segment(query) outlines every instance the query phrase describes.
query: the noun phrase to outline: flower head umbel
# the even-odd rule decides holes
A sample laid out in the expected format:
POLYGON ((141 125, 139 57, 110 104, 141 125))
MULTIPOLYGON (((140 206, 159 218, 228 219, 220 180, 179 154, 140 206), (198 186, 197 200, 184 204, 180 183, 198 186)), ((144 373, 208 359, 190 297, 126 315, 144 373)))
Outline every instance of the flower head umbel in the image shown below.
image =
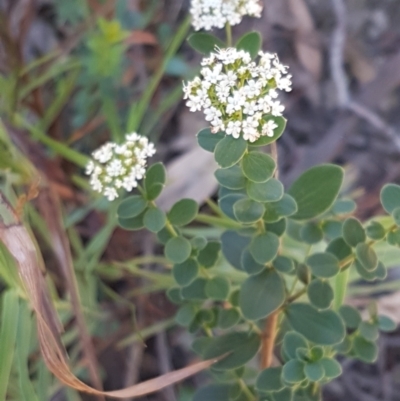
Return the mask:
POLYGON ((243 16, 248 15, 254 17, 261 18, 262 6, 259 0, 192 0, 190 11, 192 15, 192 23, 195 30, 205 29, 210 31, 213 27, 222 29, 228 22, 231 26, 239 24, 242 20, 243 16))
POLYGON ((206 120, 210 122, 212 133, 222 131, 236 138, 242 137, 252 143, 264 135, 272 137, 277 126, 272 120, 267 121, 263 118, 268 115, 277 117, 282 115, 284 107, 277 98, 278 90, 291 91, 291 75, 287 75, 287 67, 281 64, 275 54, 260 52, 258 63, 252 60, 248 52, 231 48, 216 51, 202 61, 201 77, 198 77, 184 85, 184 96, 191 111, 203 111, 206 120))
POLYGON ((141 136, 136 133, 127 134, 124 144, 118 144, 111 142, 106 143, 92 153, 93 160, 89 161, 86 168, 86 174, 90 176, 90 184, 94 191, 101 193, 111 201, 119 197, 119 189, 123 188, 129 192, 137 186, 137 181, 144 177, 147 158, 153 156, 155 153, 154 145, 148 141, 146 137, 141 136))

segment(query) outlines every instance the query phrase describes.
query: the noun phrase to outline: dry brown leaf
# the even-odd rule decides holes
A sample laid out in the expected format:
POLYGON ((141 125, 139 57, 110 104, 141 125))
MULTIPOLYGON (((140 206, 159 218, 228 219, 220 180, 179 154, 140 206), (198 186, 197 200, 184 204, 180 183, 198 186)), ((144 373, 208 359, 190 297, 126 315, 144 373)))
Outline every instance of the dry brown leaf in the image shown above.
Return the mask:
POLYGON ((138 44, 147 45, 153 45, 157 44, 157 40, 155 36, 152 34, 148 32, 139 30, 136 30, 131 32, 127 38, 125 39, 125 43, 128 45, 134 45, 138 44))
POLYGON ((289 0, 290 10, 296 21, 295 36, 295 46, 298 57, 303 65, 313 76, 317 81, 320 78, 322 69, 322 56, 318 38, 315 28, 314 23, 308 8, 304 0, 289 0))
POLYGON ((38 337, 43 358, 47 367, 61 382, 77 390, 95 395, 106 396, 116 398, 136 397, 155 392, 195 374, 209 367, 219 359, 203 361, 159 377, 121 390, 106 392, 97 390, 80 381, 72 372, 68 366, 65 349, 61 343, 60 334, 61 326, 56 312, 48 294, 45 282, 39 267, 43 262, 28 231, 19 220, 19 219, 0 191, 0 202, 5 204, 10 216, 15 221, 10 225, 0 224, 0 239, 16 261, 18 271, 26 291, 29 300, 37 318, 38 337))

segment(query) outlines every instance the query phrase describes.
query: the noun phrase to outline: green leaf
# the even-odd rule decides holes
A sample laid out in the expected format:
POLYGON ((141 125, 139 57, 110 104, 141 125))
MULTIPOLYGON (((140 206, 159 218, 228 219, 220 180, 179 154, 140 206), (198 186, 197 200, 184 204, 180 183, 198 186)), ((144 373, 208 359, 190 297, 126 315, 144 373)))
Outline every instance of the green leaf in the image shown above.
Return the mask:
POLYGON ((352 344, 353 345, 351 337, 347 336, 346 336, 342 342, 338 344, 333 347, 334 350, 343 355, 345 355, 349 354, 352 348, 352 344))
POLYGON ((265 230, 275 234, 279 237, 280 237, 284 234, 286 230, 287 222, 286 218, 281 218, 281 219, 275 222, 271 223, 265 223, 265 230))
POLYGON ((368 363, 374 363, 377 359, 378 353, 378 349, 377 345, 373 342, 368 341, 360 336, 355 336, 353 343, 353 348, 356 356, 361 360, 368 363))
POLYGON ((227 188, 234 190, 238 190, 244 188, 246 185, 246 179, 243 173, 241 168, 237 165, 227 169, 218 169, 214 174, 219 184, 227 188))
POLYGON ((343 169, 335 165, 327 164, 314 167, 308 170, 299 177, 292 185, 288 192, 295 200, 298 207, 298 211, 292 218, 296 220, 305 220, 315 218, 328 210, 332 205, 338 196, 343 180, 343 169))
POLYGON ((208 244, 207 239, 201 236, 199 236, 191 239, 191 243, 193 248, 200 251, 204 249, 207 245, 208 244))
POLYGON ((203 278, 196 278, 192 283, 187 286, 183 287, 181 290, 181 297, 187 300, 203 300, 207 298, 205 291, 206 283, 207 285, 207 280, 203 278))
POLYGON ((229 295, 230 289, 230 284, 229 280, 223 277, 218 277, 218 276, 208 280, 208 281, 205 289, 207 297, 208 297, 214 300, 222 301, 227 299, 229 295))
POLYGON ((0 341, 1 368, 0 371, 0 399, 6 400, 6 396, 12 364, 14 356, 14 351, 17 334, 19 311, 19 298, 17 293, 11 289, 3 293, 2 300, 2 313, 1 318, 0 341))
POLYGON ((264 121, 268 121, 272 120, 277 126, 278 127, 274 129, 274 133, 273 137, 265 136, 260 137, 259 139, 252 143, 251 144, 252 147, 264 146, 276 141, 276 140, 280 138, 284 131, 286 126, 287 121, 285 118, 281 117, 277 117, 269 115, 268 115, 264 117, 264 121))
POLYGON ((147 207, 148 203, 142 196, 138 195, 134 195, 127 198, 122 201, 118 207, 117 212, 118 217, 124 219, 135 217, 141 214, 147 207))
POLYGON ((386 230, 379 222, 373 221, 367 226, 366 230, 367 236, 372 239, 377 241, 381 240, 385 237, 386 233, 386 230))
POLYGON ((325 372, 324 371, 323 365, 318 361, 316 362, 307 363, 304 368, 304 372, 308 380, 312 381, 313 382, 317 382, 321 380, 324 376, 325 372))
POLYGON ((349 329, 357 329, 362 320, 360 312, 356 309, 355 308, 348 305, 344 305, 340 307, 339 312, 346 325, 349 329))
POLYGON ((362 265, 368 272, 374 271, 378 266, 378 258, 373 248, 365 243, 359 243, 356 247, 356 255, 358 260, 362 265))
POLYGON ((330 307, 334 298, 334 292, 329 282, 319 279, 315 279, 308 285, 307 290, 308 297, 312 305, 319 309, 326 309, 330 307))
POLYGON ((324 348, 320 346, 315 346, 311 348, 310 353, 310 357, 312 361, 317 361, 321 359, 324 355, 324 348))
POLYGON ((286 387, 281 390, 277 392, 273 392, 272 395, 272 397, 273 401, 292 401, 293 399, 293 392, 291 388, 286 387))
POLYGON ((277 391, 281 390, 284 386, 282 379, 282 367, 272 367, 262 371, 258 376, 256 382, 256 389, 259 391, 264 392, 277 391))
POLYGON ((279 238, 275 234, 267 232, 259 235, 253 238, 251 242, 249 250, 253 257, 258 263, 263 264, 267 263, 273 260, 276 256, 278 252, 280 243, 279 238))
POLYGON ((336 201, 332 207, 332 213, 338 216, 345 215, 353 213, 356 209, 356 204, 353 200, 349 199, 341 199, 336 201))
POLYGON ((181 286, 186 286, 193 282, 197 276, 199 272, 199 267, 196 261, 190 258, 182 263, 174 265, 172 270, 173 276, 176 282, 181 286))
POLYGON ((166 216, 164 212, 163 211, 159 209, 154 207, 150 207, 145 213, 143 219, 143 223, 146 228, 150 231, 156 233, 162 230, 164 227, 166 223, 166 216))
POLYGON ((178 264, 183 262, 188 259, 191 253, 191 246, 190 242, 186 238, 180 237, 173 237, 166 243, 165 250, 165 254, 168 259, 174 263, 178 264))
POLYGON ((283 351, 285 356, 289 359, 296 359, 297 357, 297 350, 302 348, 304 349, 308 349, 308 344, 305 338, 300 334, 296 332, 292 331, 285 333, 285 335, 283 341, 283 351))
POLYGON ((395 322, 390 318, 387 316, 383 315, 379 315, 378 317, 378 321, 379 329, 384 332, 392 332, 396 330, 397 326, 396 322, 395 322))
POLYGON ((240 193, 235 193, 237 194, 230 194, 219 198, 219 206, 223 213, 233 220, 236 220, 236 217, 234 213, 233 207, 236 202, 244 198, 246 196, 240 193))
POLYGON ((247 319, 254 320, 258 320, 266 317, 279 308, 285 302, 285 285, 281 276, 274 269, 267 269, 258 274, 248 277, 242 285, 239 300, 239 304, 243 314, 247 319))
POLYGON ((220 310, 218 317, 218 326, 222 329, 226 330, 231 328, 235 326, 240 320, 241 316, 237 309, 232 308, 230 309, 224 309, 220 310))
POLYGON ((241 263, 242 269, 251 275, 252 274, 257 274, 264 270, 265 266, 264 265, 259 263, 254 259, 249 250, 245 250, 242 254, 241 259, 241 263))
POLYGON ((355 218, 351 217, 351 218, 346 219, 342 227, 342 234, 344 239, 348 245, 356 248, 357 244, 365 242, 366 238, 365 230, 359 220, 355 218))
POLYGON ((392 216, 394 220, 396 225, 399 226, 400 226, 400 207, 398 207, 394 209, 392 213, 392 216))
POLYGON ((392 245, 395 246, 400 246, 400 229, 396 229, 392 231, 390 231, 387 235, 387 242, 392 245))
POLYGON ((241 261, 241 256, 244 249, 248 246, 251 238, 239 235, 236 231, 228 230, 222 234, 221 238, 222 246, 222 252, 228 262, 234 267, 239 270, 242 270, 241 261))
POLYGON ((123 229, 130 230, 138 230, 143 228, 144 226, 144 213, 141 214, 135 217, 129 218, 124 218, 118 217, 118 223, 123 229))
POLYGON ((329 278, 333 277, 338 274, 340 270, 339 266, 339 262, 337 258, 333 254, 329 253, 317 253, 308 257, 306 261, 307 266, 309 266, 312 272, 316 277, 325 278, 329 278))
POLYGON ((373 342, 377 340, 379 336, 379 331, 378 324, 367 321, 362 321, 364 322, 361 322, 358 328, 359 331, 361 336, 365 338, 367 340, 373 342))
POLYGON ((300 235, 303 241, 309 244, 315 244, 319 242, 323 239, 323 232, 322 230, 317 223, 312 222, 308 222, 302 227, 300 231, 300 235))
POLYGON ((220 48, 224 48, 225 46, 223 42, 219 39, 213 35, 206 33, 201 32, 197 33, 192 33, 187 39, 190 46, 195 50, 202 54, 207 55, 214 51, 215 51, 216 46, 220 48))
POLYGON ((263 202, 274 202, 278 201, 283 198, 284 192, 284 188, 282 183, 278 180, 274 178, 271 178, 265 182, 261 183, 256 183, 252 181, 248 181, 246 188, 247 193, 250 198, 256 201, 263 202))
POLYGON ((181 297, 181 292, 180 288, 172 288, 168 289, 166 294, 168 299, 173 303, 178 305, 182 304, 183 300, 182 295, 181 297))
POLYGON ((146 199, 150 201, 155 199, 159 196, 163 189, 165 184, 166 178, 166 171, 164 165, 161 163, 154 164, 147 170, 144 181, 144 186, 146 197, 146 199))
POLYGON ((232 386, 231 384, 211 384, 200 388, 197 390, 192 400, 193 401, 231 401, 230 393, 232 386))
POLYGON ((273 260, 272 264, 274 268, 282 273, 288 274, 289 273, 293 272, 295 268, 294 262, 293 260, 289 258, 284 256, 279 255, 273 260))
POLYGON ((207 244, 199 253, 197 258, 199 262, 202 266, 206 268, 210 268, 214 266, 218 259, 220 250, 221 250, 221 243, 217 241, 211 241, 207 243, 207 244))
POLYGON ((288 321, 292 328, 314 343, 322 345, 334 345, 340 343, 344 338, 346 333, 344 323, 338 314, 331 310, 319 311, 310 305, 302 303, 296 303, 288 306, 285 313, 288 321))
POLYGON ((343 238, 339 237, 331 241, 325 251, 333 255, 340 261, 344 260, 345 259, 352 254, 352 250, 350 246, 345 242, 343 238))
POLYGON ((342 227, 343 223, 341 221, 331 220, 327 220, 323 222, 322 227, 323 230, 325 234, 328 238, 332 240, 342 236, 342 227))
POLYGON ((244 34, 238 41, 235 47, 239 50, 243 50, 249 53, 252 59, 254 59, 258 54, 261 48, 262 39, 260 33, 255 31, 244 34))
POLYGON ((260 152, 253 151, 248 153, 243 157, 242 166, 244 175, 252 182, 260 183, 265 182, 271 178, 276 168, 275 161, 268 155, 264 153, 260 152))
POLYGON ((294 199, 289 194, 284 194, 282 198, 279 201, 275 202, 266 203, 265 206, 266 211, 263 218, 266 222, 275 222, 279 221, 282 217, 286 217, 291 216, 297 212, 297 205, 294 199))
POLYGON ((262 218, 265 210, 263 204, 249 199, 245 198, 237 201, 233 206, 233 211, 235 216, 237 220, 243 223, 254 223, 262 218))
POLYGON ((214 338, 210 345, 206 349, 204 353, 204 359, 211 359, 230 353, 225 358, 213 365, 213 369, 218 370, 230 370, 238 368, 244 365, 256 355, 260 346, 260 337, 255 333, 234 332, 214 338))
POLYGON ((319 361, 323 368, 325 373, 325 377, 331 379, 333 379, 339 377, 342 373, 342 368, 340 364, 334 359, 326 358, 324 358, 319 361))
POLYGON ((399 207, 400 207, 400 186, 395 184, 387 184, 382 188, 380 196, 381 202, 385 210, 388 214, 392 214, 395 209, 399 207))
POLYGON ((282 374, 283 380, 288 383, 299 383, 306 379, 304 371, 305 366, 304 362, 294 359, 293 359, 289 361, 283 366, 282 374))
POLYGON ((213 153, 218 143, 225 137, 225 133, 224 132, 220 132, 213 134, 210 129, 211 128, 207 128, 202 130, 197 134, 197 139, 200 147, 209 152, 213 153))
POLYGON ((241 160, 245 153, 247 149, 247 142, 241 137, 236 139, 231 136, 226 136, 216 145, 214 154, 216 162, 218 163, 221 168, 227 168, 231 167, 236 164, 241 160))
POLYGON ((187 304, 180 307, 175 317, 175 321, 180 325, 184 327, 189 327, 195 318, 196 315, 199 309, 192 304, 187 304))
POLYGON ((167 215, 170 223, 176 226, 184 226, 188 224, 193 221, 196 216, 198 212, 198 203, 191 199, 182 199, 173 205, 173 206, 167 215))
POLYGON ((367 281, 371 281, 382 280, 386 278, 387 274, 387 270, 384 265, 380 262, 379 261, 378 266, 375 270, 371 271, 366 270, 364 266, 357 260, 354 260, 354 265, 358 273, 363 279, 367 281))
POLYGON ((310 283, 311 279, 311 275, 310 270, 307 265, 306 265, 302 263, 298 263, 296 267, 296 274, 299 279, 302 283, 307 285, 310 283))

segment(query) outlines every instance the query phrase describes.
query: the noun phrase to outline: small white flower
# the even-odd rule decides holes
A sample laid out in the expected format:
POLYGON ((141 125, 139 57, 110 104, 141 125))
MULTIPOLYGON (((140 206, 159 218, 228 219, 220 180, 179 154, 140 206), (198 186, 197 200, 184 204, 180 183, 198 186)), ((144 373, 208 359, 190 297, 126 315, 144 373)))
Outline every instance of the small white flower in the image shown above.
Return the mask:
POLYGON ((239 24, 242 20, 243 16, 248 15, 254 17, 261 18, 262 6, 259 0, 192 0, 190 10, 192 17, 192 23, 195 30, 205 29, 206 30, 210 30, 213 28, 223 28, 228 23, 233 26, 239 24))
MULTIPOLYGON (((273 122, 266 122, 262 116, 281 116, 285 108, 278 99, 278 91, 291 91, 291 76, 287 74, 288 68, 280 63, 276 55, 260 52, 258 62, 252 60, 248 52, 231 48, 222 49, 216 48, 215 52, 201 62, 202 68, 199 77, 184 85, 184 96, 191 111, 203 111, 205 118, 210 124, 212 133, 223 131, 228 135, 238 139, 241 135, 245 140, 253 142, 263 135, 271 136, 276 127, 272 127, 273 122)), ((214 0, 203 0, 202 6, 213 7, 214 0)), ((232 11, 231 5, 225 4, 223 11, 227 13, 232 11)))
POLYGON ((267 136, 269 137, 273 137, 274 135, 274 129, 278 127, 276 123, 272 120, 268 120, 263 126, 262 130, 262 134, 267 136))
POLYGON ((122 187, 129 192, 137 186, 137 181, 144 177, 147 159, 155 154, 156 150, 153 144, 149 142, 147 138, 141 136, 136 133, 126 134, 125 143, 119 144, 108 142, 92 153, 93 159, 88 162, 86 168, 86 174, 90 176, 90 184, 93 190, 103 194, 110 202, 119 197, 119 191, 122 187))

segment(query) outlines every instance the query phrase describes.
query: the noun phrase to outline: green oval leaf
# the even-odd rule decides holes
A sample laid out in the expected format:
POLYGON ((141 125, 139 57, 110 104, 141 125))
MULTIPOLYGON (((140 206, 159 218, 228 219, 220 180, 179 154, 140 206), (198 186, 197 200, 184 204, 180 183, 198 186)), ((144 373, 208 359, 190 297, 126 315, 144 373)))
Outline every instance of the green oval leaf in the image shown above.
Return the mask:
POLYGON ((264 392, 277 391, 281 390, 284 386, 282 379, 282 367, 272 367, 262 371, 257 378, 256 383, 256 390, 264 392))
POLYGON ((229 309, 223 309, 219 311, 218 318, 218 326, 222 329, 229 329, 236 325, 239 321, 241 317, 240 314, 237 309, 233 308, 229 309))
POLYGON ((224 48, 225 46, 223 42, 218 38, 211 34, 200 32, 198 33, 194 33, 190 35, 187 39, 190 46, 197 51, 202 54, 207 55, 214 51, 215 51, 216 46, 220 48, 224 48))
POLYGON ((186 286, 193 282, 197 276, 199 272, 199 267, 197 263, 194 259, 189 259, 182 263, 174 265, 172 271, 175 281, 181 286, 186 286))
POLYGON ((206 349, 204 353, 204 359, 211 359, 230 353, 225 358, 213 365, 213 369, 218 370, 230 370, 238 368, 245 364, 255 356, 260 346, 260 337, 255 333, 230 333, 219 337, 215 337, 211 343, 206 349))
POLYGON ((347 327, 350 329, 356 330, 361 322, 362 321, 360 312, 356 309, 355 308, 348 305, 342 305, 339 310, 339 313, 344 321, 347 327))
POLYGON ((244 34, 238 41, 235 47, 239 50, 243 50, 249 53, 252 59, 254 59, 258 54, 261 48, 262 39, 260 33, 255 31, 244 34))
POLYGON ((176 226, 183 226, 188 224, 193 221, 196 216, 198 212, 198 203, 191 199, 182 199, 173 205, 170 211, 167 215, 170 223, 176 226))
POLYGON ((215 277, 209 280, 208 281, 205 290, 208 297, 214 300, 221 301, 225 300, 228 298, 230 290, 230 281, 223 277, 215 277))
POLYGON ((374 363, 377 359, 378 353, 378 349, 377 345, 373 342, 368 341, 360 336, 355 336, 353 343, 353 349, 357 357, 361 360, 367 363, 374 363))
POLYGON ((143 228, 144 228, 144 223, 143 221, 144 217, 144 213, 143 213, 138 216, 130 218, 123 218, 119 217, 118 220, 119 225, 124 229, 129 230, 139 230, 143 228))
POLYGON ((384 332, 391 332, 396 330, 397 326, 396 322, 395 322, 390 318, 387 316, 383 315, 379 315, 378 317, 378 321, 379 329, 384 332))
POLYGON ((269 115, 264 117, 264 120, 267 121, 272 120, 277 126, 274 130, 274 135, 271 137, 267 136, 263 136, 251 144, 252 147, 255 147, 264 146, 274 142, 281 137, 285 129, 287 121, 285 118, 279 116, 277 117, 269 115))
POLYGON ((183 299, 188 300, 192 300, 196 301, 201 300, 205 300, 207 297, 205 292, 205 288, 207 283, 206 279, 199 277, 201 278, 196 278, 192 283, 187 286, 183 287, 181 290, 181 295, 183 299))
POLYGON ((282 183, 276 179, 272 178, 262 183, 257 183, 250 181, 247 182, 246 190, 249 197, 255 201, 264 202, 274 202, 278 201, 283 198, 284 192, 284 188, 282 183))
POLYGON ((166 223, 166 217, 165 213, 161 210, 157 208, 153 207, 150 207, 145 213, 143 219, 144 226, 150 231, 154 233, 158 233, 159 231, 163 229, 166 223))
POLYGON ((306 379, 304 371, 305 363, 300 361, 299 360, 294 359, 289 361, 283 366, 282 375, 282 376, 285 382, 290 383, 299 383, 306 379))
POLYGON ((339 266, 339 262, 337 258, 333 254, 329 253, 317 253, 312 255, 307 258, 306 263, 310 268, 312 272, 316 277, 325 278, 329 278, 333 277, 338 274, 340 270, 339 266))
POLYGON ((368 237, 374 240, 378 241, 383 239, 386 235, 386 230, 379 222, 373 221, 367 226, 366 231, 366 233, 368 237))
POLYGON ((274 269, 267 269, 257 275, 253 275, 246 279, 241 288, 239 303, 242 312, 245 317, 251 320, 258 320, 268 316, 282 305, 285 299, 285 286, 282 277, 274 269))
POLYGON ((342 227, 342 234, 344 239, 348 245, 356 248, 357 244, 365 242, 366 238, 366 234, 364 229, 362 225, 358 219, 352 217, 345 220, 342 227))
POLYGON ((249 199, 245 198, 237 201, 233 206, 233 211, 235 216, 237 220, 243 223, 253 223, 261 219, 263 215, 265 210, 263 204, 249 199))
POLYGON ((271 178, 276 168, 275 162, 270 156, 266 154, 261 152, 257 152, 253 151, 248 153, 243 157, 242 166, 244 175, 250 180, 254 182, 259 183, 265 182, 271 178))
POLYGON ((148 203, 142 196, 138 195, 134 195, 127 198, 122 201, 118 207, 117 212, 118 217, 124 219, 135 217, 141 214, 147 207, 148 203))
POLYGON ((285 256, 278 255, 273 261, 272 264, 275 269, 283 273, 287 274, 293 272, 295 268, 294 261, 291 259, 285 256))
POLYGON ((244 194, 238 193, 232 193, 234 194, 230 194, 220 197, 218 201, 219 206, 223 213, 233 220, 236 220, 236 217, 234 213, 233 207, 236 202, 244 198, 245 196, 244 194))
POLYGON ((320 311, 310 305, 302 303, 296 303, 288 306, 285 312, 288 321, 292 328, 314 343, 322 345, 334 345, 340 343, 344 338, 346 333, 344 323, 338 314, 332 310, 320 311))
POLYGON ((243 270, 244 270, 249 274, 257 274, 264 270, 265 266, 264 265, 259 263, 254 259, 249 250, 245 250, 242 254, 241 259, 241 263, 243 270))
POLYGON ((367 340, 373 342, 377 340, 379 336, 379 331, 378 324, 367 321, 362 321, 364 322, 361 322, 358 328, 360 335, 366 339, 367 340))
POLYGON ((241 261, 241 256, 244 249, 248 246, 250 242, 250 238, 245 236, 239 235, 236 231, 228 230, 222 234, 221 238, 222 246, 222 252, 228 262, 234 267, 239 270, 242 270, 241 261))
POLYGON ((267 263, 273 260, 276 256, 278 252, 279 246, 279 237, 272 233, 267 233, 261 234, 253 238, 250 245, 249 249, 253 257, 258 263, 263 264, 267 263))
POLYGON ((373 248, 365 243, 359 243, 356 247, 356 253, 357 259, 368 272, 374 271, 378 266, 378 258, 373 248))
POLYGON ((387 213, 392 214, 395 209, 399 207, 400 207, 400 186, 395 184, 387 184, 382 188, 380 196, 381 202, 384 208, 387 213))
POLYGON ((172 237, 166 244, 165 249, 165 253, 166 257, 174 263, 178 264, 183 262, 188 259, 191 253, 191 246, 190 242, 186 238, 180 237, 172 237))
POLYGON ((214 174, 219 184, 229 189, 236 190, 243 189, 246 185, 246 179, 240 167, 236 165, 230 168, 226 169, 218 169, 214 174))
POLYGON ((218 259, 220 250, 221 250, 221 243, 217 241, 211 241, 207 243, 207 244, 199 253, 197 258, 199 263, 204 267, 206 268, 210 268, 214 266, 218 259))
POLYGON ((215 148, 214 156, 216 161, 221 168, 227 168, 231 167, 236 164, 241 160, 245 153, 247 149, 247 142, 241 137, 236 139, 231 136, 227 136, 220 141, 219 141, 215 148))
POLYGON ((270 222, 270 223, 279 221, 282 217, 286 217, 291 216, 297 212, 297 205, 294 199, 289 194, 284 194, 280 200, 276 202, 270 202, 265 204, 265 208, 266 210, 263 218, 266 222, 270 222))
POLYGON ((304 372, 308 380, 312 382, 317 382, 321 380, 324 376, 325 372, 324 371, 323 365, 318 361, 316 362, 307 363, 304 368, 304 372))
POLYGON ((309 284, 307 288, 307 293, 310 301, 312 305, 319 309, 326 309, 330 307, 333 301, 334 297, 334 292, 332 288, 328 282, 320 279, 316 279, 309 284))
POLYGON ((314 218, 320 215, 326 211, 332 206, 338 195, 343 181, 344 172, 342 168, 335 165, 327 164, 314 167, 308 170, 299 177, 292 185, 288 192, 295 200, 298 207, 298 211, 292 218, 296 220, 305 220, 314 218))
POLYGON ((218 143, 225 137, 225 133, 224 132, 212 133, 210 129, 211 128, 207 128, 202 130, 197 134, 197 139, 200 147, 205 150, 209 152, 213 153, 218 143))
POLYGON ((297 350, 300 349, 305 348, 303 349, 308 349, 308 344, 305 338, 300 334, 296 332, 290 331, 292 332, 287 332, 284 337, 283 344, 283 353, 287 359, 296 359, 297 357, 297 350))
POLYGON ((308 222, 302 227, 300 231, 300 235, 303 241, 309 244, 315 244, 319 242, 323 239, 323 232, 322 230, 317 223, 312 222, 308 222))
POLYGON ((149 167, 146 173, 144 180, 144 187, 145 191, 146 199, 150 201, 155 199, 159 196, 163 189, 165 184, 166 178, 166 171, 164 165, 161 163, 156 163, 149 167))
POLYGON ((340 364, 334 359, 326 358, 320 359, 320 363, 323 367, 325 373, 325 377, 331 379, 333 379, 339 377, 342 373, 342 369, 340 364))

